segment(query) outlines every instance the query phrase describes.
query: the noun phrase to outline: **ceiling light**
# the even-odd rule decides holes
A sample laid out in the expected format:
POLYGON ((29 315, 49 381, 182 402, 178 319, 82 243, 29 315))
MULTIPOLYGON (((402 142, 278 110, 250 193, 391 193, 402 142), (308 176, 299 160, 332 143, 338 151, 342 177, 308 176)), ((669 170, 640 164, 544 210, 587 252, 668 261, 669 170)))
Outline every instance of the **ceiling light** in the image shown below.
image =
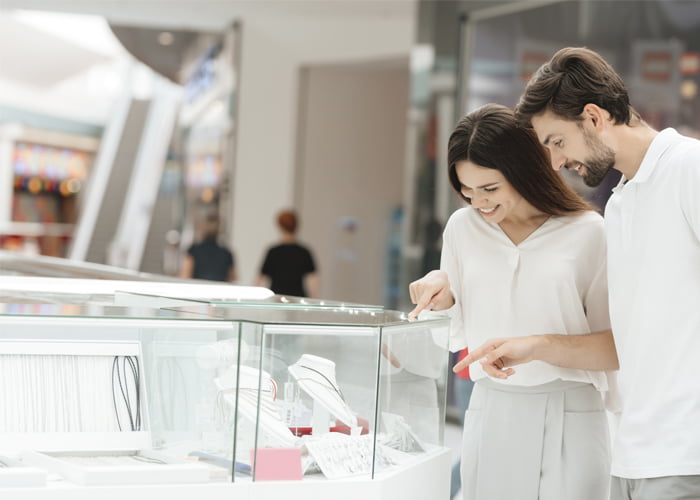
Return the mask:
POLYGON ((171 46, 174 41, 174 36, 171 32, 165 31, 162 32, 158 34, 158 41, 160 45, 167 46, 171 46))

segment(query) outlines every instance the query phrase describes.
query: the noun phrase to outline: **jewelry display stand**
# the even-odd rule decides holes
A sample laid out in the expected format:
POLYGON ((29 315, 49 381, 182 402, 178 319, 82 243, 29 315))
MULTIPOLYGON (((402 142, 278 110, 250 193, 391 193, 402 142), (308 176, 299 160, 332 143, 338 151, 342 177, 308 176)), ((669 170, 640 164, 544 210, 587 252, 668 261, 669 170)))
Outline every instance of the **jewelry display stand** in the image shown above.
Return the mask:
POLYGON ((328 430, 328 414, 332 415, 352 429, 358 426, 357 419, 346 403, 336 380, 334 362, 325 358, 310 354, 303 354, 296 363, 288 367, 288 371, 298 384, 300 388, 314 400, 314 416, 312 420, 318 428, 328 430), (322 419, 326 422, 324 426, 322 419))
POLYGON ((413 431, 402 416, 387 412, 382 412, 382 419, 386 432, 386 444, 397 450, 405 452, 427 452, 427 447, 413 431))
POLYGON ((312 421, 311 425, 312 429, 312 434, 317 436, 323 434, 330 432, 330 413, 325 406, 321 404, 318 400, 313 399, 312 421))
POLYGON ((219 394, 231 409, 236 409, 236 387, 238 387, 238 404, 239 414, 254 424, 258 421, 260 430, 264 432, 267 437, 278 446, 285 447, 294 447, 297 439, 284 422, 277 410, 274 402, 276 398, 277 387, 275 382, 267 373, 248 366, 232 366, 221 376, 214 379, 219 394), (258 397, 260 401, 260 413, 258 417, 258 397), (237 370, 239 373, 237 385, 237 370), (260 383, 260 392, 257 388, 260 383))

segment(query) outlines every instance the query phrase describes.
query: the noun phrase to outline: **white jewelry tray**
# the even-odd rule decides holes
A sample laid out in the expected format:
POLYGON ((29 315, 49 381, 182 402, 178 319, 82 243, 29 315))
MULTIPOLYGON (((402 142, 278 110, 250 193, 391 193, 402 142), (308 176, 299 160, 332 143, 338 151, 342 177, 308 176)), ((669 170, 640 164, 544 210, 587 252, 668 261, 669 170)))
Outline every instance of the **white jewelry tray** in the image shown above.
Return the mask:
POLYGON ((46 483, 47 471, 34 467, 28 466, 20 461, 3 456, 0 456, 0 461, 3 465, 0 469, 0 488, 11 487, 43 487, 46 483))
POLYGON ((176 458, 166 454, 150 450, 129 451, 62 452, 46 453, 34 451, 22 451, 21 456, 22 461, 58 474, 73 483, 86 486, 93 485, 142 484, 190 483, 209 482, 209 469, 204 465, 176 458))

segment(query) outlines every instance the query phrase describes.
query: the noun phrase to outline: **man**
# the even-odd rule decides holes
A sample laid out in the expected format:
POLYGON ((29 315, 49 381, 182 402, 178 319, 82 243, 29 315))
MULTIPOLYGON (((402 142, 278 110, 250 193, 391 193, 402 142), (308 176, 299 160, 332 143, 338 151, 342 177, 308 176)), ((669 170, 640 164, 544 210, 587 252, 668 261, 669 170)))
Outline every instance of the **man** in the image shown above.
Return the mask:
POLYGON ((237 277, 234 254, 226 247, 218 243, 219 227, 218 215, 210 214, 204 221, 202 229, 202 240, 190 246, 187 251, 178 277, 229 282, 236 281, 237 277))
MULTIPOLYGON (((583 48, 564 48, 540 68, 528 84, 516 109, 520 122, 532 125, 540 141, 550 151, 553 168, 575 170, 589 186, 598 185, 612 167, 624 174, 606 206, 605 218, 608 249, 608 272, 611 324, 620 365, 619 378, 622 406, 613 449, 611 495, 612 500, 669 500, 700 498, 700 377, 695 368, 700 352, 700 141, 680 135, 670 127, 658 133, 645 123, 630 105, 623 79, 597 53, 583 48)), ((564 365, 579 364, 599 353, 609 355, 609 349, 582 334, 575 345, 557 335, 502 340, 479 348, 464 363, 480 360, 489 373, 502 379, 515 373, 512 366, 535 358, 564 365)))

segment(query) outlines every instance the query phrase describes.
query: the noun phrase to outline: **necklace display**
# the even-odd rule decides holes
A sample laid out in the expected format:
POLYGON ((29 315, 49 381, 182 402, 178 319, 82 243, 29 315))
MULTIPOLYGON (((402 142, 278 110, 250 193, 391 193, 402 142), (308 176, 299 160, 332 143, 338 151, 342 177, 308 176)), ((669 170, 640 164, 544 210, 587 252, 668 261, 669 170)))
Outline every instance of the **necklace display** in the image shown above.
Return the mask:
POLYGON ((288 367, 288 372, 297 383, 302 390, 339 420, 352 428, 357 427, 357 418, 347 404, 336 380, 335 373, 335 363, 331 360, 310 354, 303 354, 296 363, 288 367))
POLYGON ((76 432, 111 432, 140 430, 142 426, 141 418, 140 371, 138 358, 131 356, 49 355, 16 354, 1 354, 0 359, 0 390, 6 402, 0 410, 0 432, 32 433, 45 432, 59 433, 76 432))
POLYGON ((238 403, 239 414, 253 423, 258 422, 260 429, 269 440, 279 446, 293 447, 297 439, 287 426, 278 411, 275 402, 277 395, 277 384, 267 373, 248 366, 231 366, 221 377, 217 377, 214 381, 218 389, 217 404, 220 414, 223 412, 222 402, 231 410, 235 409, 238 403), (260 380, 261 390, 257 388, 260 380), (238 394, 238 400, 236 403, 236 390, 238 394))

